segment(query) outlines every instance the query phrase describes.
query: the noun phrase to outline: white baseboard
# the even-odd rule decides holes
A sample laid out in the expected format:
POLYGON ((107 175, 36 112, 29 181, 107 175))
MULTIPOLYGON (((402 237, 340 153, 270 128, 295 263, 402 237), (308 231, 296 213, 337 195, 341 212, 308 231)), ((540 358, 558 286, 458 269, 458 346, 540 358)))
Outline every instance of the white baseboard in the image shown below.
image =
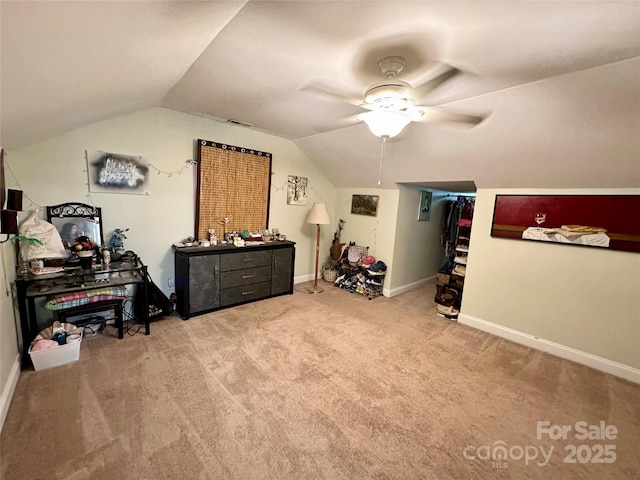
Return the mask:
POLYGON ((15 359, 6 383, 3 388, 0 397, 0 431, 1 431, 5 421, 20 374, 21 369, 20 366, 20 355, 18 354, 15 359))
POLYGON ((412 283, 401 286, 393 289, 389 289, 383 288, 383 295, 386 297, 392 297, 406 292, 422 286, 427 283, 434 281, 436 277, 435 275, 428 277, 412 283))
POLYGON ((458 318, 459 323, 481 330, 512 341, 569 360, 627 380, 636 383, 640 384, 640 370, 630 366, 613 361, 541 338, 519 331, 483 320, 472 316, 461 313, 458 318))
MULTIPOLYGON (((311 274, 303 275, 294 277, 294 284, 304 283, 309 281, 313 281, 315 278, 315 274, 313 273, 311 274)), ((319 271, 318 277, 319 281, 321 280, 320 276, 320 272, 319 271)))
MULTIPOLYGON (((401 294, 419 287, 427 283, 434 281, 437 276, 434 275, 415 282, 399 287, 393 289, 383 288, 383 296, 388 297, 392 297, 401 294)), ((308 274, 294 277, 294 284, 302 283, 314 280, 314 274, 308 274)))

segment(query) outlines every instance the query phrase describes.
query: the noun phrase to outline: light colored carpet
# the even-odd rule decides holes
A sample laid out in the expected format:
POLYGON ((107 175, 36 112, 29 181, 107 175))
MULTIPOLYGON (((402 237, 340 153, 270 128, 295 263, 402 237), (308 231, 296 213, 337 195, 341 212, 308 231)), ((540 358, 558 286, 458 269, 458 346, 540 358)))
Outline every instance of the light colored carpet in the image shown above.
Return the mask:
POLYGON ((22 372, 1 436, 2 478, 6 480, 53 479, 396 479, 623 479, 640 478, 640 386, 446 320, 435 315, 433 284, 392 298, 368 299, 324 284, 326 292, 312 296, 303 292, 305 285, 296 286, 297 293, 184 320, 172 317, 153 323, 151 336, 137 335, 118 341, 113 330, 83 342, 80 361, 49 370, 22 372), (574 428, 566 440, 537 439, 537 421, 574 426, 578 421, 616 426, 618 433, 616 440, 576 440, 574 428), (498 446, 507 446, 507 459, 486 458, 498 446), (573 444, 580 453, 576 463, 563 463, 570 453, 573 444), (527 461, 519 454, 536 450, 537 458, 527 461), (595 460, 611 459, 612 450, 616 456, 613 463, 590 463, 595 460), (545 466, 541 450, 553 449, 545 466))

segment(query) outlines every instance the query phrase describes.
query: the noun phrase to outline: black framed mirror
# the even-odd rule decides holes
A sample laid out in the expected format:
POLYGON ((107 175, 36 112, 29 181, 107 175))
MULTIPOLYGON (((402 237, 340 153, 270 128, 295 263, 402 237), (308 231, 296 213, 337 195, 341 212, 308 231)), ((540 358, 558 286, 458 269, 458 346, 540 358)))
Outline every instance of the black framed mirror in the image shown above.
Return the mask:
POLYGON ((77 238, 81 236, 87 237, 99 247, 104 244, 104 240, 102 226, 101 211, 100 207, 96 207, 82 203, 65 203, 46 207, 47 217, 47 221, 55 226, 61 237, 66 249, 75 243, 77 238))

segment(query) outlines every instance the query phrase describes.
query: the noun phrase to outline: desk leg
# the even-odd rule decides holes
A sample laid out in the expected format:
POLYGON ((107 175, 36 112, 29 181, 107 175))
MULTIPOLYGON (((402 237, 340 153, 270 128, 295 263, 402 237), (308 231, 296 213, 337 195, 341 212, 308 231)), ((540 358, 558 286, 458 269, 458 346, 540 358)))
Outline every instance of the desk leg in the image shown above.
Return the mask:
POLYGON ((144 314, 145 328, 145 335, 150 335, 150 330, 149 307, 149 285, 147 267, 143 267, 144 273, 144 314))
POLYGON ((27 301, 28 309, 29 331, 29 335, 27 339, 23 339, 24 344, 23 345, 24 350, 23 355, 28 358, 22 361, 28 366, 32 365, 31 359, 28 353, 29 347, 31 343, 39 332, 35 307, 35 299, 30 297, 27 301))
POLYGON ((21 281, 16 281, 16 287, 20 320, 22 342, 21 361, 22 367, 26 368, 31 366, 31 361, 28 352, 28 347, 35 336, 30 327, 29 317, 27 305, 28 301, 26 297, 26 284, 21 281))
POLYGON ((118 332, 118 339, 123 339, 124 328, 122 303, 120 300, 114 307, 116 320, 116 324, 118 332))

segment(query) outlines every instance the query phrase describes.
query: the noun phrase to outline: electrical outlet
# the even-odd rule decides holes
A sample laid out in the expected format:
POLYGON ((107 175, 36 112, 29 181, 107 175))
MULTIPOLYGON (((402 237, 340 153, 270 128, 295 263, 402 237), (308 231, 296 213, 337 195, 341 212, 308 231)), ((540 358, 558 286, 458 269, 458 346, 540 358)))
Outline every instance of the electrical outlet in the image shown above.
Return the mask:
POLYGON ((169 287, 173 287, 174 285, 174 280, 173 278, 169 278, 167 282, 168 286, 169 287))

